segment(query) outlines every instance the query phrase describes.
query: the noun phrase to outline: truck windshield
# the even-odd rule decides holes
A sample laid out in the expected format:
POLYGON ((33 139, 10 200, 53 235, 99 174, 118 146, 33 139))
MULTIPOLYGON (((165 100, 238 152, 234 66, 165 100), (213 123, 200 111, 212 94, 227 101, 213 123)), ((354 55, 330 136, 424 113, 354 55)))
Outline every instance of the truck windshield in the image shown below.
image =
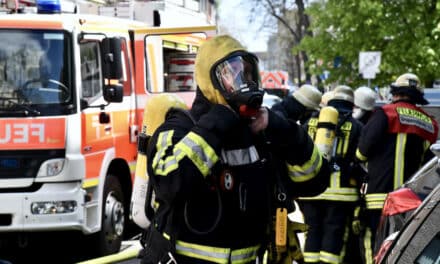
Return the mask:
POLYGON ((70 69, 69 65, 70 55, 68 35, 62 31, 24 30, 0 30, 0 38, 3 42, 0 46, 0 112, 3 117, 7 113, 20 112, 25 111, 32 113, 44 114, 46 109, 52 109, 46 113, 60 114, 60 112, 73 102, 71 76, 69 73, 70 69))

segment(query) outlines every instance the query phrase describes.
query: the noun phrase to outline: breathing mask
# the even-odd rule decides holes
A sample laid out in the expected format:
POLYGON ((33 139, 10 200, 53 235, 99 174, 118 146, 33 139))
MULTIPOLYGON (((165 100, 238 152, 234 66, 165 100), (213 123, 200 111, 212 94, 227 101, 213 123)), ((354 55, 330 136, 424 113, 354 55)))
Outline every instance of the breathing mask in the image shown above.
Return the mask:
POLYGON ((229 105, 243 117, 252 117, 256 115, 262 103, 264 92, 264 90, 260 88, 260 80, 257 57, 252 54, 247 52, 239 51, 231 54, 214 65, 211 71, 211 77, 214 87, 219 90, 229 105))

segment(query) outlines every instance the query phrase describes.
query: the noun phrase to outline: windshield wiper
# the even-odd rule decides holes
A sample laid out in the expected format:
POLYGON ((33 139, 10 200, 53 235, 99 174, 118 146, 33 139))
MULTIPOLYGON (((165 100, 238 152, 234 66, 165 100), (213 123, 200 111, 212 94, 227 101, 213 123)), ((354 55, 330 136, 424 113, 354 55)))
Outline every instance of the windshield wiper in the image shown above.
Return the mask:
POLYGON ((23 114, 25 116, 38 116, 41 114, 40 111, 37 110, 32 108, 32 107, 14 102, 11 98, 4 97, 0 97, 0 100, 6 101, 9 103, 13 105, 13 107, 7 108, 2 107, 0 108, 0 112, 9 112, 7 113, 15 112, 19 112, 23 114))

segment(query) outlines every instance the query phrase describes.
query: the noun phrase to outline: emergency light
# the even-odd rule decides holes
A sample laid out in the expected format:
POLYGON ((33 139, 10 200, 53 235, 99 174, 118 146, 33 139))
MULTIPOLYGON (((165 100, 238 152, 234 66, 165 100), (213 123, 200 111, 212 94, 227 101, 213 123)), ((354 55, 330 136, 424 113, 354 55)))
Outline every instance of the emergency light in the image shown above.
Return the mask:
POLYGON ((52 14, 61 13, 61 4, 60 0, 37 0, 36 2, 37 8, 37 12, 41 14, 52 14))

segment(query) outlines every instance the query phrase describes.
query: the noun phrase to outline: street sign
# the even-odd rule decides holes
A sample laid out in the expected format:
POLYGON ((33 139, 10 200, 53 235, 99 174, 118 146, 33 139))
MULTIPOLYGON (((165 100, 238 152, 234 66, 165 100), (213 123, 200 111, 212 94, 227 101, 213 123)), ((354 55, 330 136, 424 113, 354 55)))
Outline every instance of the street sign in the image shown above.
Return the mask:
POLYGON ((379 68, 381 61, 381 52, 373 51, 370 51, 366 52, 360 52, 359 55, 359 72, 362 74, 364 79, 371 79, 375 78, 376 73, 379 73, 379 68))

